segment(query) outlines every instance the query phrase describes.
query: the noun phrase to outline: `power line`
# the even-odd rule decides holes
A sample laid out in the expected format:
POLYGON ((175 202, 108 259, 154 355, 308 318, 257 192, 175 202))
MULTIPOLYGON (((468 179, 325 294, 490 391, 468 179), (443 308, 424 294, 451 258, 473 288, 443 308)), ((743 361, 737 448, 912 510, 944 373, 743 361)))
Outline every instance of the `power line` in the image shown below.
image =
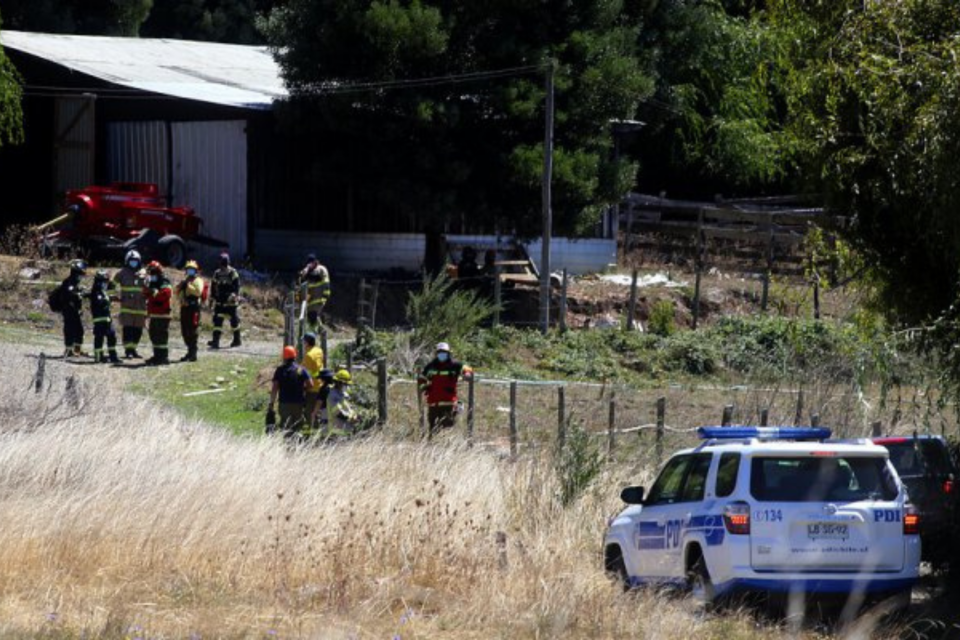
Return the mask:
POLYGON ((337 94, 370 92, 384 90, 427 87, 458 84, 526 75, 546 70, 546 65, 529 65, 496 70, 447 75, 412 79, 344 84, 328 84, 317 87, 308 87, 308 92, 313 95, 333 95, 337 94))

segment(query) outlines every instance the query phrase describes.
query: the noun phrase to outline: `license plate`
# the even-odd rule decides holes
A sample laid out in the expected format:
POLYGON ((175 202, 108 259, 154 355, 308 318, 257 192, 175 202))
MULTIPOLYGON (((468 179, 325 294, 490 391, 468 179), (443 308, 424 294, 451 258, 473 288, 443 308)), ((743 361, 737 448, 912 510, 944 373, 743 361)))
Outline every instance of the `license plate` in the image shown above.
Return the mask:
POLYGON ((807 528, 808 538, 815 540, 821 539, 832 540, 842 540, 849 537, 849 525, 845 523, 819 522, 821 523, 808 523, 807 528))

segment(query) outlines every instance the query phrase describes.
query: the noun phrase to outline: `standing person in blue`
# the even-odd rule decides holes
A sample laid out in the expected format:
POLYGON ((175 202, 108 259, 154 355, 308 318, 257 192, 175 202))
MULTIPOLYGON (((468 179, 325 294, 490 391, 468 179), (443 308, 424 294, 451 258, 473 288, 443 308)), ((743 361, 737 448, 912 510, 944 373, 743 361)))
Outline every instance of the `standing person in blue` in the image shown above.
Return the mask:
POLYGON ((94 363, 104 363, 108 361, 104 354, 104 343, 106 340, 110 362, 116 364, 120 362, 117 352, 117 336, 112 324, 111 309, 111 298, 108 291, 109 279, 106 270, 98 270, 95 275, 92 288, 89 294, 91 314, 93 322, 94 340, 94 363))
POLYGON ((70 272, 67 278, 63 281, 58 290, 59 305, 64 324, 63 328, 65 351, 65 357, 86 355, 81 351, 84 337, 84 329, 81 315, 82 309, 82 300, 85 294, 81 284, 81 279, 86 273, 86 263, 82 260, 73 260, 70 264, 70 272))
POLYGON ((219 349, 224 317, 229 317, 231 327, 233 331, 233 339, 230 346, 235 347, 241 346, 240 320, 238 312, 240 289, 240 277, 238 271, 232 267, 229 253, 221 253, 220 258, 220 266, 214 273, 211 280, 210 303, 214 311, 213 321, 214 326, 212 339, 208 342, 208 346, 213 349, 219 349))
POLYGON ((283 364, 276 369, 273 377, 271 393, 268 409, 268 415, 274 412, 275 406, 279 415, 278 428, 283 432, 284 438, 290 440, 296 438, 305 425, 306 421, 305 409, 307 393, 313 389, 313 381, 309 373, 297 363, 297 350, 292 346, 285 346, 282 352, 283 364))

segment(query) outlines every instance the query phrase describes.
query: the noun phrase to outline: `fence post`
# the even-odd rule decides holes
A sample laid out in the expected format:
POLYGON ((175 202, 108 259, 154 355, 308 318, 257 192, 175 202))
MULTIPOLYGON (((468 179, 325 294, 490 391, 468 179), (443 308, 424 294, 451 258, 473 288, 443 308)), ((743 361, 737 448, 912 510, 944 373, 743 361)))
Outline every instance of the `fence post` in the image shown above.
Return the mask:
POLYGON ((768 418, 769 410, 765 408, 760 411, 760 426, 768 426, 768 418))
POLYGON ((703 209, 698 209, 697 236, 697 243, 695 263, 695 284, 693 306, 692 329, 697 329, 699 319, 700 307, 700 294, 703 263, 703 256, 705 249, 705 240, 703 230, 703 209))
POLYGON ((616 403, 615 399, 612 395, 609 403, 608 426, 608 458, 612 459, 615 451, 615 435, 616 413, 616 403))
POLYGON ((565 387, 561 386, 558 389, 558 450, 562 450, 565 445, 566 432, 565 397, 565 387))
POLYGON ((46 361, 46 357, 44 353, 41 353, 38 358, 37 369, 34 382, 35 389, 35 393, 39 394, 42 390, 44 383, 46 361))
POLYGON ((774 257, 774 232, 772 214, 768 220, 769 232, 766 261, 766 267, 764 272, 761 302, 761 310, 765 312, 767 310, 769 294, 769 289, 772 272, 774 257))
POLYGON ((66 381, 65 394, 65 398, 68 404, 75 409, 79 407, 80 401, 78 385, 76 376, 71 374, 66 381))
POLYGON ((475 379, 472 374, 467 380, 468 393, 467 414, 467 445, 473 447, 475 406, 475 379))
POLYGON ((559 328, 561 333, 566 332, 567 328, 566 317, 567 311, 568 277, 568 270, 565 266, 562 273, 562 278, 560 304, 559 315, 559 328))
POLYGON ((323 354, 323 368, 328 368, 328 360, 329 356, 328 351, 328 340, 327 331, 325 327, 321 327, 320 332, 321 349, 323 354))
POLYGON ((517 381, 512 381, 510 385, 510 412, 509 435, 511 458, 515 459, 517 455, 518 438, 517 429, 517 418, 516 414, 517 402, 517 381))
POLYGON ((656 402, 656 429, 655 452, 658 465, 662 462, 663 454, 663 439, 665 428, 665 405, 666 401, 665 397, 659 397, 656 402))
POLYGON ((798 391, 795 419, 795 425, 800 425, 802 419, 804 404, 804 395, 802 389, 798 391))
POLYGON ((810 426, 813 427, 819 427, 820 423, 820 417, 818 413, 813 413, 810 417, 810 426))
POLYGON ((494 293, 494 304, 493 327, 499 327, 501 320, 502 296, 500 266, 499 264, 494 264, 494 281, 493 285, 494 293))
POLYGON ((378 404, 379 424, 384 426, 388 420, 388 377, 387 362, 385 358, 378 359, 378 386, 379 400, 378 404))
POLYGON ((734 405, 725 405, 723 408, 721 426, 726 427, 730 426, 732 422, 733 413, 734 409, 734 405))
POLYGON ((346 357, 346 368, 348 372, 352 373, 353 367, 353 349, 347 344, 346 357))
POLYGON ((633 323, 636 312, 638 281, 638 271, 635 267, 632 272, 631 286, 629 300, 627 316, 626 316, 623 329, 625 331, 631 331, 633 328, 633 323))
POLYGON ((814 320, 820 320, 820 278, 817 269, 817 264, 812 252, 809 258, 809 267, 812 281, 813 297, 813 302, 814 320))
POLYGON ((882 434, 882 424, 879 420, 872 423, 871 428, 872 437, 880 437, 882 434))

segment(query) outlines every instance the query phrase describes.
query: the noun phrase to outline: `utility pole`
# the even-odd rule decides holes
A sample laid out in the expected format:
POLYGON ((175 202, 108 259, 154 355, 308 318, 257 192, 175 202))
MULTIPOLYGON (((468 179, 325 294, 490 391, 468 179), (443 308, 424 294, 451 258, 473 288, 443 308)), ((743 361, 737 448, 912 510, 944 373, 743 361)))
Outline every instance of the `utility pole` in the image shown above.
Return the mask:
POLYGON ((550 297, 551 249, 550 245, 552 232, 552 193, 551 188, 553 164, 554 104, 554 79, 555 63, 554 59, 548 59, 545 77, 545 123, 544 160, 542 182, 542 215, 543 221, 542 244, 540 271, 540 325, 541 333, 545 334, 549 331, 550 313, 550 297))

